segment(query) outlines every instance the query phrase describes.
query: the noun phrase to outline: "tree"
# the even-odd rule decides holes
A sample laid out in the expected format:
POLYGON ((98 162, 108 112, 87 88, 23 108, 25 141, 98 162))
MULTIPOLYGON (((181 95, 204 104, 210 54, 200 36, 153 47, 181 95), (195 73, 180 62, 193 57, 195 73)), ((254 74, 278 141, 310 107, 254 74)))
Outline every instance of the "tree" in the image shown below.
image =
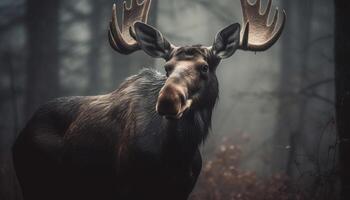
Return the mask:
POLYGON ((27 77, 26 81, 26 85, 25 116, 28 118, 37 108, 41 104, 54 97, 58 96, 60 92, 59 81, 59 44, 58 40, 59 26, 59 7, 60 5, 59 0, 48 0, 44 1, 36 0, 28 0, 27 3, 26 18, 27 40, 28 56, 26 70, 27 77))
POLYGON ((284 1, 284 7, 292 11, 294 7, 295 12, 288 12, 288 17, 289 21, 286 24, 286 29, 282 38, 283 44, 283 50, 281 56, 281 67, 278 99, 279 97, 278 118, 275 137, 275 144, 277 156, 273 166, 280 170, 284 170, 289 175, 293 176, 293 168, 297 146, 297 140, 303 131, 305 121, 306 97, 295 94, 292 97, 293 91, 298 90, 305 86, 306 82, 308 51, 308 46, 310 39, 313 0, 299 0, 297 1, 284 1), (297 23, 293 22, 294 19, 297 23))
POLYGON ((348 23, 350 6, 350 2, 345 0, 335 0, 335 70, 336 92, 336 119, 339 144, 339 174, 341 182, 341 192, 340 196, 342 200, 350 199, 350 161, 349 157, 350 149, 350 125, 349 121, 350 117, 350 62, 348 50, 350 49, 350 28, 348 23))
POLYGON ((99 66, 101 54, 101 49, 102 45, 100 44, 105 44, 99 39, 103 38, 100 36, 103 35, 103 30, 106 30, 101 27, 101 24, 107 24, 102 22, 103 18, 103 5, 105 5, 107 1, 104 1, 92 0, 91 3, 92 10, 90 14, 90 44, 89 42, 90 49, 88 55, 88 63, 87 63, 89 67, 89 80, 88 93, 91 94, 98 92, 99 88, 100 83, 101 85, 101 78, 99 66))

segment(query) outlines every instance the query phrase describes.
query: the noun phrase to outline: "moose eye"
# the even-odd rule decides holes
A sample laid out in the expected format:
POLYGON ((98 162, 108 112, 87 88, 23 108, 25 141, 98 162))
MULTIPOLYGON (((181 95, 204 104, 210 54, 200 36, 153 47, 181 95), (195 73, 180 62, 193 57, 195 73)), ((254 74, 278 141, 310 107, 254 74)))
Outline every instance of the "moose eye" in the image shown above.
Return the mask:
POLYGON ((209 66, 207 65, 202 65, 200 69, 202 73, 207 73, 209 70, 209 66))

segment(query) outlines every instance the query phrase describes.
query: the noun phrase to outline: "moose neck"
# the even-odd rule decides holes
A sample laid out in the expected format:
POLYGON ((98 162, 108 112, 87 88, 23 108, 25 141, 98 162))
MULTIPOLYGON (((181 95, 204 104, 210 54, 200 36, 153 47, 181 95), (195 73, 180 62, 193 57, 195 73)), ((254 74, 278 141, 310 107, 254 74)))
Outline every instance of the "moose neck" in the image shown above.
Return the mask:
POLYGON ((166 138, 163 151, 164 151, 165 156, 170 156, 174 157, 179 156, 183 159, 191 159, 198 148, 200 144, 204 142, 208 134, 211 124, 212 107, 208 109, 196 110, 191 110, 186 113, 181 119, 177 120, 169 120, 165 118, 162 118, 163 129, 161 134, 166 138))

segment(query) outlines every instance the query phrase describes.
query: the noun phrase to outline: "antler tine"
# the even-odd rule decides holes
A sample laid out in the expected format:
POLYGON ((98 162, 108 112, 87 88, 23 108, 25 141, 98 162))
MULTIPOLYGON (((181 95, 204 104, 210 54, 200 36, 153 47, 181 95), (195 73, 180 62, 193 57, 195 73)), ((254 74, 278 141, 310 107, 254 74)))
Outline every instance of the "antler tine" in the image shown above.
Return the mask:
POLYGON ((265 11, 264 14, 264 15, 267 14, 268 16, 270 9, 271 11, 272 1, 273 0, 268 0, 267 6, 265 11))
POLYGON ((136 21, 140 21, 146 23, 147 21, 151 0, 145 0, 141 3, 138 3, 137 0, 132 0, 128 8, 126 1, 123 2, 122 23, 121 27, 119 26, 117 16, 117 8, 115 3, 113 6, 112 13, 112 17, 109 26, 109 32, 108 34, 111 47, 118 52, 124 54, 129 54, 140 49, 139 45, 133 37, 134 33, 133 25, 136 21))
POLYGON ((285 24, 286 14, 284 10, 282 10, 282 16, 279 12, 278 8, 275 8, 275 11, 273 15, 273 19, 271 23, 268 23, 268 17, 271 12, 272 0, 268 0, 266 9, 264 12, 260 12, 261 8, 261 0, 257 0, 254 4, 250 4, 247 0, 241 0, 242 9, 243 15, 243 20, 244 26, 242 30, 241 35, 240 49, 254 51, 263 51, 269 48, 277 41, 281 34, 285 24), (281 24, 278 28, 277 23, 278 21, 282 17, 281 24))
POLYGON ((276 8, 274 13, 273 14, 273 19, 271 23, 269 24, 267 23, 269 27, 274 27, 275 29, 278 19, 278 9, 276 8))
POLYGON ((121 48, 124 46, 120 44, 125 42, 121 36, 121 34, 117 18, 117 13, 116 4, 113 4, 112 12, 112 16, 111 20, 109 24, 109 28, 108 35, 110 44, 113 49, 121 53, 125 51, 125 48, 121 48))

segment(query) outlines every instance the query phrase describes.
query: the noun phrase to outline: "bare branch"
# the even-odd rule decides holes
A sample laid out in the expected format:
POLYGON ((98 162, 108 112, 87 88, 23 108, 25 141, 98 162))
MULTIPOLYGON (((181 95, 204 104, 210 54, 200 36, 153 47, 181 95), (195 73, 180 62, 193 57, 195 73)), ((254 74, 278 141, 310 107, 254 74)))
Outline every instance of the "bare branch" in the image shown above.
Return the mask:
POLYGON ((314 45, 322 41, 332 39, 334 38, 334 35, 333 34, 329 34, 329 35, 322 36, 313 40, 307 45, 306 44, 306 49, 308 49, 312 47, 314 45))
POLYGON ((313 89, 324 84, 331 83, 329 82, 334 82, 334 78, 327 78, 327 79, 319 81, 316 82, 311 84, 300 90, 300 93, 305 92, 308 90, 313 89))
POLYGON ((300 94, 301 94, 308 97, 317 99, 329 104, 333 106, 335 105, 335 102, 333 100, 329 99, 328 98, 318 94, 314 92, 309 93, 305 92, 300 92, 300 94))

